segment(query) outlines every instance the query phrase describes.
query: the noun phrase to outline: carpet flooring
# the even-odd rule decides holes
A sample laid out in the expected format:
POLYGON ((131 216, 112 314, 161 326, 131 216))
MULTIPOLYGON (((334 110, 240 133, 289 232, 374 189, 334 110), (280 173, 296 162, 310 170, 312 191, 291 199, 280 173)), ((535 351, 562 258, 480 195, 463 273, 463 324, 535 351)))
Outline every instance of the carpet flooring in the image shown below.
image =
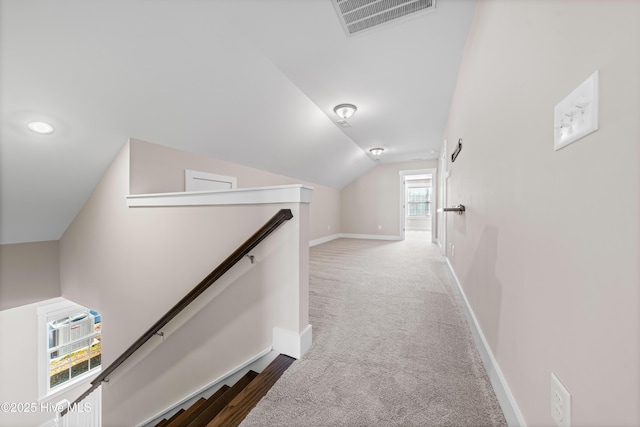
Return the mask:
POLYGON ((313 326, 313 345, 306 355, 292 365, 243 422, 242 427, 293 426, 506 426, 505 420, 478 354, 463 313, 454 295, 453 284, 439 251, 423 233, 407 233, 406 241, 386 241, 338 239, 310 249, 310 322, 313 326))

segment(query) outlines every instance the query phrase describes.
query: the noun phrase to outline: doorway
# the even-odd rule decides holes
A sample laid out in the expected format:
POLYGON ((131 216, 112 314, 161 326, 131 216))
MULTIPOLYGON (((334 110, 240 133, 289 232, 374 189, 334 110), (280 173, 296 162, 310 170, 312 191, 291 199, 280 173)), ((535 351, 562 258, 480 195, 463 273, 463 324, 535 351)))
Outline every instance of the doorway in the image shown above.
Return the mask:
MULTIPOLYGON (((438 188, 439 198, 441 207, 447 206, 447 181, 449 177, 449 171, 447 168, 447 140, 444 139, 441 152, 440 165, 441 178, 440 181, 440 188, 438 188)), ((446 246, 447 248, 447 216, 441 208, 437 209, 438 215, 438 243, 440 247, 442 255, 447 256, 446 246)))
POLYGON ((427 239, 432 242, 436 242, 437 235, 436 222, 436 191, 437 169, 420 169, 418 170, 410 170, 400 171, 400 191, 401 195, 400 199, 401 239, 403 240, 409 237, 412 239, 427 239))

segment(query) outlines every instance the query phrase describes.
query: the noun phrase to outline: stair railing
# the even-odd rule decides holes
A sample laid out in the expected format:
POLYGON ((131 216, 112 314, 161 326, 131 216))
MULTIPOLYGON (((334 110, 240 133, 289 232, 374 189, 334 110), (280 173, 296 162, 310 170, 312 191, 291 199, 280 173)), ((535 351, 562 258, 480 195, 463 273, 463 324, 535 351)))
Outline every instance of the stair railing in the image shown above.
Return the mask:
POLYGON ((109 376, 144 344, 155 335, 166 325, 206 290, 267 237, 286 221, 292 219, 293 215, 290 209, 281 209, 232 253, 206 277, 156 322, 139 338, 91 382, 91 387, 60 413, 60 418, 64 417, 68 411, 86 398, 104 382, 108 382, 109 376))

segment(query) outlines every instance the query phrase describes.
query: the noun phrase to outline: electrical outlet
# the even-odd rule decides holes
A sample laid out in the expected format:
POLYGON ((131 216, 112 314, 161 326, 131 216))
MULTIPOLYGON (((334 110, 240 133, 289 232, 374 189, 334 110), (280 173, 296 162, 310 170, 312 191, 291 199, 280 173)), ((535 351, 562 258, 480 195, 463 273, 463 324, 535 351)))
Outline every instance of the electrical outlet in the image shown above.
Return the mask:
POLYGON ((571 396, 567 389, 563 385, 554 373, 551 373, 551 397, 550 401, 551 409, 551 415, 558 427, 570 427, 571 423, 571 396))
POLYGON ((327 228, 330 232, 331 229, 331 226, 329 225, 328 224, 327 228))
POLYGON ((382 230, 382 225, 378 225, 378 230, 382 230))
POLYGON ((451 256, 455 256, 455 248, 454 244, 450 244, 450 254, 451 256))

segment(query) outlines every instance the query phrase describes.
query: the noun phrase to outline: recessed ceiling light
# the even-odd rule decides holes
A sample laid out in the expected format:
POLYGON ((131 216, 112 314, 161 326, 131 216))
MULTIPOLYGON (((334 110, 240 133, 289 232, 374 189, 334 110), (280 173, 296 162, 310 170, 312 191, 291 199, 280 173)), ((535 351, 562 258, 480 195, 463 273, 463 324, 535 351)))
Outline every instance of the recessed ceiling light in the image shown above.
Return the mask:
POLYGON ((36 121, 28 123, 28 128, 32 131, 41 134, 49 134, 53 133, 54 129, 52 125, 45 122, 36 121))

